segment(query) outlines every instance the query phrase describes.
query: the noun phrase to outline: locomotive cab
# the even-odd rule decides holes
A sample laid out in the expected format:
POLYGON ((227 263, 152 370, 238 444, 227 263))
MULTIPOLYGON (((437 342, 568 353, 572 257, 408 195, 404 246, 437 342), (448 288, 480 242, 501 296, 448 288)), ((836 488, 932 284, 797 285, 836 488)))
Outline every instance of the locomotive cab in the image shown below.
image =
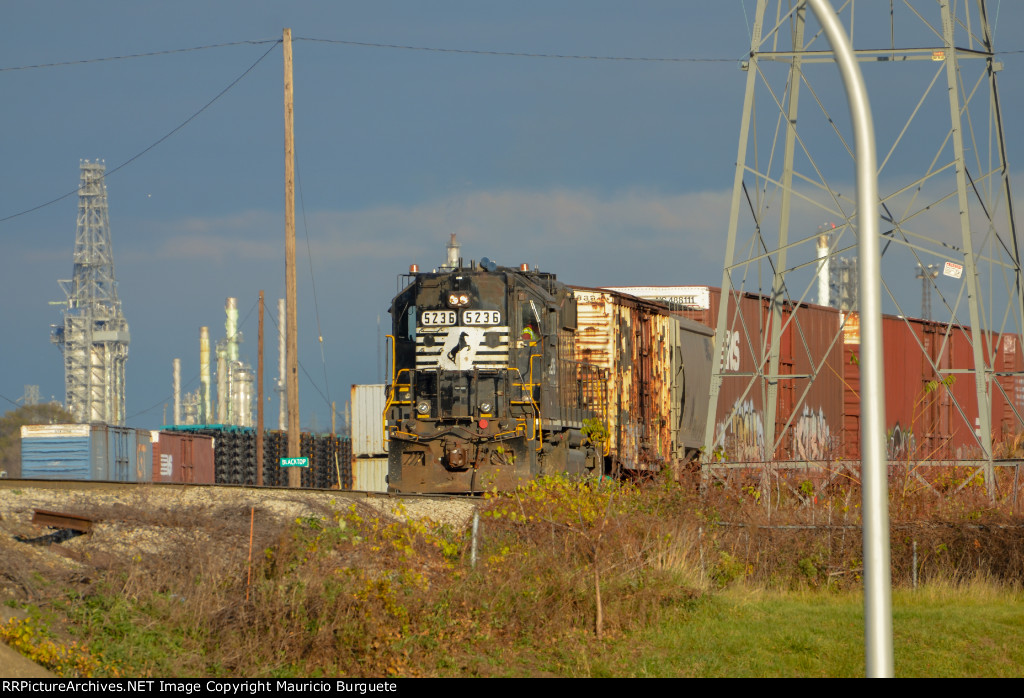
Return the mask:
POLYGON ((495 488, 506 489, 545 472, 584 472, 600 463, 601 454, 582 445, 583 420, 596 416, 582 400, 581 368, 574 359, 573 339, 576 326, 576 302, 572 293, 549 273, 502 267, 486 261, 405 276, 406 286, 392 301, 392 371, 385 414, 385 431, 389 445, 389 486, 392 491, 439 492, 478 492, 495 488))

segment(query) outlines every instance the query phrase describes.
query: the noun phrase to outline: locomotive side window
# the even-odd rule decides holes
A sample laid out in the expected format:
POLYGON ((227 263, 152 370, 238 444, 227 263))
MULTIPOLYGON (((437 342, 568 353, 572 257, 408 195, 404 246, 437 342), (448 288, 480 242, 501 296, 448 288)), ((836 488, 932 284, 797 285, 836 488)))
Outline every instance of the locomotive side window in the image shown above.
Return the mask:
POLYGON ((520 305, 521 313, 521 339, 525 342, 531 345, 539 341, 541 334, 541 319, 539 310, 535 301, 531 299, 520 305))
POLYGON ((407 325, 406 330, 406 335, 410 341, 415 341, 416 335, 416 321, 417 309, 415 305, 408 307, 406 318, 407 325))

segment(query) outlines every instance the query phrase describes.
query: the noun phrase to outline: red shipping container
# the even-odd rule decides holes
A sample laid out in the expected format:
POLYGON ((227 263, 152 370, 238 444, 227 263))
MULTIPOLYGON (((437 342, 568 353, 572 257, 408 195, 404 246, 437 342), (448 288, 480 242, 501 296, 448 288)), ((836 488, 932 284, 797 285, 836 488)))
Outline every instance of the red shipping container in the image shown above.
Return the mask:
POLYGON ((153 432, 153 481, 192 484, 214 484, 214 438, 210 436, 174 431, 153 432))

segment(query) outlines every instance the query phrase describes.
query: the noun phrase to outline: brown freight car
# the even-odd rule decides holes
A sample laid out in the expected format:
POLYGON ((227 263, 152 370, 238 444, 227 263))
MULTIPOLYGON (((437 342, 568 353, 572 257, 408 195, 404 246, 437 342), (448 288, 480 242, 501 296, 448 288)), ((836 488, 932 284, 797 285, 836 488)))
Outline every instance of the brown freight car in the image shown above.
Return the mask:
POLYGON ((153 431, 151 436, 153 448, 152 469, 154 482, 166 482, 196 484, 215 484, 214 455, 214 437, 178 431, 153 431))
MULTIPOLYGON (((933 460, 976 459, 983 455, 977 436, 980 430, 978 404, 974 376, 974 357, 970 328, 918 319, 883 315, 883 333, 886 397, 887 452, 891 459, 933 460)), ((1017 414, 1024 414, 1024 388, 1019 377, 999 374, 1019 373, 1024 366, 1019 338, 1015 335, 986 333, 983 337, 983 351, 993 358, 994 375, 990 389, 992 393, 992 439, 998 455, 999 444, 1007 442, 1022 431, 1017 414)), ((847 400, 846 456, 859 459, 859 400, 847 400)), ((844 345, 845 364, 855 366, 859 350, 859 333, 849 332, 844 345)))
MULTIPOLYGON (((769 297, 751 293, 737 293, 728 316, 728 327, 722 341, 717 343, 717 363, 722 373, 714 432, 713 458, 737 462, 758 462, 775 459, 803 461, 835 458, 841 454, 844 424, 842 361, 842 343, 837 338, 843 319, 838 309, 810 304, 785 304, 781 313, 779 368, 773 438, 765 423, 768 392, 761 377, 769 371, 769 356, 772 318, 769 297)), ((721 299, 721 290, 713 287, 689 287, 689 291, 675 295, 686 300, 676 306, 675 312, 712 328, 716 326, 721 299)), ((671 295, 664 289, 660 295, 671 306, 671 295)))
MULTIPOLYGON (((722 371, 711 459, 731 462, 792 461, 808 462, 860 458, 859 323, 857 314, 807 303, 787 303, 782 306, 773 439, 766 423, 766 407, 769 403, 772 317, 769 297, 751 293, 736 293, 727 313, 727 329, 717 345, 717 365, 722 371)), ((943 460, 977 458, 982 454, 976 435, 979 425, 970 328, 890 315, 882 317, 886 391, 886 437, 890 459, 943 460)), ((1021 342, 1018 336, 986 334, 983 342, 986 354, 992 357, 992 436, 997 455, 1022 429, 1020 415, 1024 415, 1024 380, 1009 374, 1024 371, 1021 342)), ((665 303, 680 314, 715 328, 722 296, 719 288, 705 287, 639 287, 614 289, 665 303)))

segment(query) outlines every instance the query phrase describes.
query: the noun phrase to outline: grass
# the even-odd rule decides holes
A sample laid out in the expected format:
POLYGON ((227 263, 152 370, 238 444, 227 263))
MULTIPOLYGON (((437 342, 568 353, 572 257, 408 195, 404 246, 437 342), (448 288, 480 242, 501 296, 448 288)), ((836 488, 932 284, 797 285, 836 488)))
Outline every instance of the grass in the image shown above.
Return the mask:
MULTIPOLYGON (((591 660, 593 676, 660 677, 856 677, 864 675, 863 597, 854 593, 731 590, 703 597, 660 624, 623 640, 591 660)), ((954 588, 941 586, 916 592, 897 591, 892 602, 896 677, 1019 677, 1024 671, 1024 647, 1018 642, 1024 631, 1024 598, 1018 593, 990 594, 973 586, 954 588)))
MULTIPOLYGON (((357 505, 295 520, 285 531, 257 531, 257 563, 249 583, 241 546, 214 549, 205 536, 174 534, 195 529, 203 521, 170 513, 161 521, 174 545, 158 554, 138 554, 53 586, 41 617, 56 619, 50 637, 65 636, 104 650, 103 662, 80 662, 70 670, 127 676, 668 676, 863 676, 862 602, 859 595, 860 539, 849 528, 856 520, 850 492, 821 492, 813 510, 778 486, 769 511, 750 484, 718 488, 699 498, 694 487, 664 481, 640 486, 551 479, 483 501, 478 565, 469 565, 470 533, 424 522, 387 519, 357 505), (777 527, 808 521, 830 525, 777 527)), ((1014 676, 1022 674, 1024 539, 1016 520, 986 502, 982 511, 963 500, 941 512, 932 497, 904 508, 918 516, 930 506, 932 520, 895 519, 893 549, 896 666, 898 676, 1014 676), (922 589, 910 592, 910 543, 917 543, 922 589)), ((210 514, 225 535, 235 536, 246 522, 210 514)))

